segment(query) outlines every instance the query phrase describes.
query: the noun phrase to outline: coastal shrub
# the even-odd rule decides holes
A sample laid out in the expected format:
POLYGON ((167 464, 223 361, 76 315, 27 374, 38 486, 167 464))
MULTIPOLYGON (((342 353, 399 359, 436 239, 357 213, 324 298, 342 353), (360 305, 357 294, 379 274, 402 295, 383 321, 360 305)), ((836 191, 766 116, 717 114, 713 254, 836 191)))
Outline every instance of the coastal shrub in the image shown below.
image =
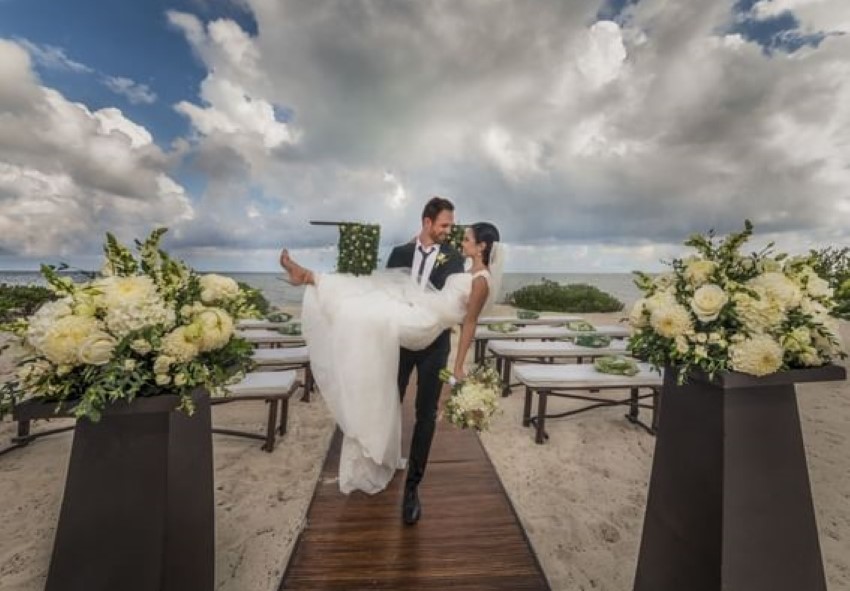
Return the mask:
POLYGON ((827 280, 834 291, 835 307, 832 312, 833 316, 850 321, 850 247, 837 248, 832 246, 818 250, 810 250, 810 264, 819 276, 827 280))
POLYGON ((623 309, 623 303, 607 293, 593 286, 585 284, 570 284, 562 285, 557 282, 543 278, 541 284, 527 285, 507 295, 507 301, 514 306, 527 310, 578 313, 601 312, 615 312, 623 309))
POLYGON ((11 285, 3 283, 0 286, 0 323, 12 322, 17 319, 32 315, 44 302, 56 300, 56 296, 53 291, 45 287, 36 285, 11 285))

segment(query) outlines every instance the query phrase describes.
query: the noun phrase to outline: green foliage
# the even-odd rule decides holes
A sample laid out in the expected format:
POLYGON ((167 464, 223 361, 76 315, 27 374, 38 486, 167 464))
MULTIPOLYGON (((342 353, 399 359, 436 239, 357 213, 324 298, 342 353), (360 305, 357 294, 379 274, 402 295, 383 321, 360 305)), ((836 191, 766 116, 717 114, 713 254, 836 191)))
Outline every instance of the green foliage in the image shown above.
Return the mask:
POLYGON ((462 225, 454 225, 447 241, 447 244, 451 246, 460 252, 463 250, 461 245, 465 234, 465 231, 468 226, 462 225))
POLYGON ((619 311, 623 309, 623 303, 612 296, 593 286, 582 284, 576 284, 562 285, 557 282, 543 278, 541 284, 525 286, 509 294, 506 299, 511 304, 517 307, 528 310, 578 313, 619 311))
POLYGON ((271 307, 269 302, 260 289, 254 288, 243 282, 238 282, 238 284, 245 300, 246 304, 254 309, 262 317, 267 317, 270 312, 271 307))
POLYGON ((355 275, 369 275, 377 268, 378 256, 378 248, 380 237, 380 226, 375 224, 344 223, 340 225, 339 251, 337 265, 337 273, 349 273, 355 275))
POLYGON ((43 286, 31 285, 10 285, 3 283, 0 287, 0 323, 8 323, 30 315, 36 311, 43 303, 55 300, 57 296, 53 291, 43 286))
POLYGON ((850 247, 839 248, 835 247, 828 247, 822 249, 810 251, 809 263, 819 276, 827 280, 834 291, 835 307, 831 313, 836 317, 850 320, 850 247))

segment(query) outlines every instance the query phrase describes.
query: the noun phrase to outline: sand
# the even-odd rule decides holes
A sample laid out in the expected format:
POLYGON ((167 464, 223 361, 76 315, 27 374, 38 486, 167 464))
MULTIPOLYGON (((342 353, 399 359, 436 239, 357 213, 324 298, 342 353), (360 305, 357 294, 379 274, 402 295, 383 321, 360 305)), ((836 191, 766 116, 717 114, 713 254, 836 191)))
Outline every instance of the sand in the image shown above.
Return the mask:
MULTIPOLYGON (((600 409, 577 417, 546 422, 551 441, 543 446, 534 444, 531 429, 521 427, 522 396, 519 390, 503 401, 503 412, 482 438, 554 590, 630 591, 637 556, 654 442, 654 438, 623 420, 623 408, 600 409)), ((319 395, 311 403, 291 402, 290 431, 271 455, 260 451, 258 442, 219 436, 214 437, 216 493, 216 568, 217 590, 276 590, 304 518, 334 426, 319 395)), ((0 563, 0 591, 42 589, 51 550, 72 435, 50 436, 0 457, 0 563)), ((850 591, 850 382, 800 385, 799 400, 824 562, 831 591, 850 591)), ((235 404, 214 408, 214 422, 221 426, 246 426, 263 431, 263 405, 235 404)), ((615 323, 621 315, 587 315, 593 323, 615 323)), ((0 443, 14 434, 12 423, 0 423, 0 443)), ((843 340, 850 344, 850 324, 842 323, 843 340)), ((557 399, 552 406, 566 409, 570 402, 557 399)), ((8 359, 0 359, 0 374, 8 369, 8 359)))

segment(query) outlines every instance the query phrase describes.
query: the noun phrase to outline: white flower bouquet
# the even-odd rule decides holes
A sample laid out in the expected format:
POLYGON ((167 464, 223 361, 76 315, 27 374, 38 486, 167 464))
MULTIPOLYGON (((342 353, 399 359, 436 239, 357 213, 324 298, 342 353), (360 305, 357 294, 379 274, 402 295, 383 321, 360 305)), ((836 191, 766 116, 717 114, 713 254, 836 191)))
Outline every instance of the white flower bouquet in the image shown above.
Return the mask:
POLYGON ((833 294, 829 284, 814 271, 807 257, 791 258, 784 254, 773 254, 772 244, 760 252, 742 256, 739 250, 752 234, 752 224, 746 220, 744 232, 731 234, 717 244, 713 233, 692 236, 684 244, 696 250, 696 254, 670 262, 672 270, 654 278, 637 272, 636 284, 645 294, 631 310, 630 323, 634 330, 628 347, 635 357, 651 362, 655 367, 674 366, 679 368, 679 383, 693 370, 699 369, 711 376, 720 371, 733 371, 762 376, 783 370, 819 366, 846 356, 842 349, 837 320, 829 315, 834 309, 833 294))
POLYGON ((75 415, 98 421, 105 406, 118 400, 131 401, 134 397, 168 394, 179 395, 183 411, 192 412, 191 391, 200 386, 212 392, 251 366, 251 346, 234 335, 234 320, 257 315, 235 280, 217 275, 199 275, 158 247, 165 228, 155 230, 145 242, 136 242, 138 257, 108 233, 105 246, 106 262, 98 276, 79 284, 46 265, 41 271, 59 299, 45 304, 28 318, 4 327, 17 334, 25 353, 18 366, 17 377, 0 387, 0 416, 21 401, 32 396, 72 407, 75 415))
POLYGON ((498 373, 493 368, 481 365, 477 367, 468 374, 463 381, 457 381, 448 369, 441 370, 440 377, 452 387, 451 394, 445 405, 445 415, 448 421, 461 428, 470 428, 480 431, 488 429, 493 416, 498 409, 498 400, 503 387, 498 373))

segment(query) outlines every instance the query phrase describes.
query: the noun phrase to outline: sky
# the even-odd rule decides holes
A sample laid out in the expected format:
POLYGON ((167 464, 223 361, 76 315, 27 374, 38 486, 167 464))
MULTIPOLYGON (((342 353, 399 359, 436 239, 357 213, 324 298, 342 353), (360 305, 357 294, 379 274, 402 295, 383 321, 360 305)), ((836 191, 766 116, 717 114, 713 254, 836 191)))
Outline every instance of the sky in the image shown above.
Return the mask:
POLYGON ((754 250, 773 240, 779 250, 797 253, 826 246, 850 246, 850 4, 847 0, 460 0, 151 0, 139 3, 98 0, 0 0, 0 269, 36 269, 42 261, 97 269, 106 231, 129 243, 162 225, 170 228, 163 245, 171 252, 203 270, 276 271, 278 250, 285 245, 308 266, 332 268, 337 236, 333 227, 309 225, 311 220, 380 223, 383 253, 417 233, 423 204, 434 194, 455 202, 457 223, 489 221, 500 227, 508 272, 602 272, 655 271, 683 250, 681 243, 693 232, 740 230, 746 218, 755 224, 754 250))

